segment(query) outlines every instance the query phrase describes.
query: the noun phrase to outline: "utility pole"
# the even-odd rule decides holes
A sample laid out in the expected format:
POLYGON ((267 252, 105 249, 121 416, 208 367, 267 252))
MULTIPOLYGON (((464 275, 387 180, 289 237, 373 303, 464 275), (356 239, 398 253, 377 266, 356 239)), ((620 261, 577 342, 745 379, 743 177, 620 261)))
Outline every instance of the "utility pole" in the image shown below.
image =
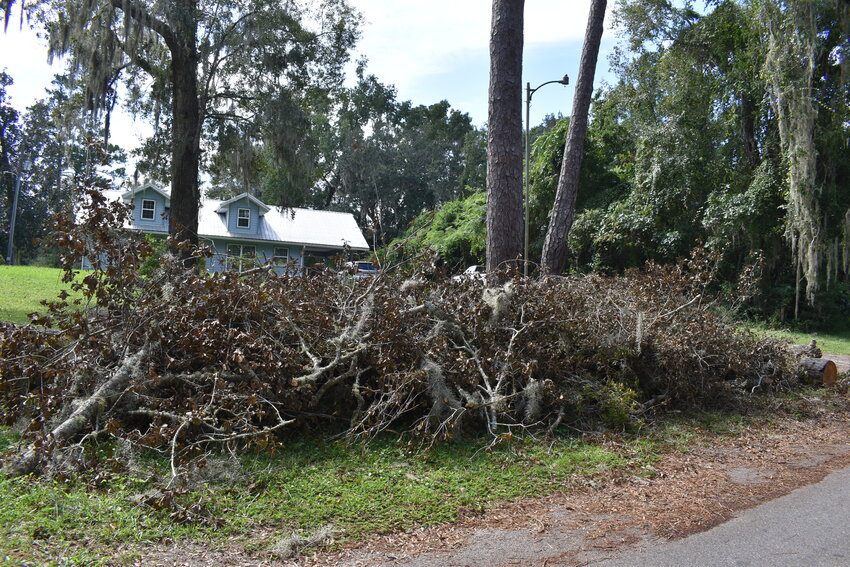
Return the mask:
POLYGON ((569 77, 565 74, 562 79, 545 82, 533 89, 527 81, 526 88, 526 108, 525 131, 525 165, 524 188, 524 259, 523 273, 527 278, 530 258, 529 253, 529 184, 530 152, 530 110, 532 97, 535 92, 545 85, 556 83, 564 85, 569 85, 569 77))
POLYGON ((16 178, 11 211, 6 259, 7 265, 14 265, 14 258, 13 249, 15 229, 15 225, 17 213, 17 205, 20 187, 21 178, 21 174, 29 171, 31 164, 30 160, 24 160, 19 166, 16 178))

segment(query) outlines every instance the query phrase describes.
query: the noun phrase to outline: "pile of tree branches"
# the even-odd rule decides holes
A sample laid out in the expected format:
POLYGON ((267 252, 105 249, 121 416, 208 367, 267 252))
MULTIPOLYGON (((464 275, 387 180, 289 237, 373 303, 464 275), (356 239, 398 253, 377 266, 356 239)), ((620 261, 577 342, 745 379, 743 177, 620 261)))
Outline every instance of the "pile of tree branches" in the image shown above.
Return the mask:
POLYGON ((420 435, 430 442, 458 434, 484 432, 495 438, 521 428, 545 429, 603 421, 620 426, 654 407, 708 403, 744 392, 792 383, 795 364, 779 342, 738 332, 713 314, 705 294, 705 269, 694 260, 672 267, 651 266, 616 278, 593 275, 539 279, 515 277, 496 287, 475 279, 459 282, 432 276, 352 278, 332 273, 310 277, 278 277, 269 270, 211 275, 185 270, 178 260, 163 256, 160 269, 152 277, 141 277, 139 267, 155 252, 141 236, 112 228, 121 225, 127 212, 121 205, 105 203, 97 191, 85 222, 61 222, 55 240, 66 249, 67 280, 77 291, 48 305, 49 315, 33 320, 46 328, 8 326, 0 330, 0 403, 6 425, 23 424, 25 445, 7 458, 7 470, 20 474, 87 459, 86 442, 103 436, 168 453, 175 476, 182 465, 217 445, 230 450, 274 446, 286 432, 320 425, 350 439, 369 438, 390 427, 420 435), (93 248, 99 250, 100 268, 76 278, 71 266, 93 248))

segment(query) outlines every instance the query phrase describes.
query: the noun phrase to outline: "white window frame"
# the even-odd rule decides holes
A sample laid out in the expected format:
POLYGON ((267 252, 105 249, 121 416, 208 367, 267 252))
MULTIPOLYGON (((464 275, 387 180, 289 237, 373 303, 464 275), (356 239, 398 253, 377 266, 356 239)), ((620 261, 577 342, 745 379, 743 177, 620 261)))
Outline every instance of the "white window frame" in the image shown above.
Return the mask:
POLYGON ((290 262, 289 247, 273 247, 273 257, 272 259, 274 264, 280 266, 286 265, 290 262), (285 252, 284 254, 280 254, 281 250, 285 252))
POLYGON ((235 244, 231 243, 226 245, 225 252, 225 270, 235 270, 241 273, 258 265, 255 245, 241 244, 235 244), (232 253, 233 249, 238 249, 238 255, 232 253))
POLYGON ((251 225, 251 210, 247 208, 237 208, 237 221, 236 226, 240 229, 250 229, 251 225), (243 227, 242 223, 243 220, 247 221, 247 224, 243 227), (243 212, 246 213, 243 217, 243 212))
POLYGON ((141 213, 140 218, 144 221, 152 221, 156 219, 156 201, 152 199, 142 199, 141 205, 141 213), (145 205, 150 204, 153 206, 149 208, 145 205), (151 216, 145 216, 149 212, 151 216))

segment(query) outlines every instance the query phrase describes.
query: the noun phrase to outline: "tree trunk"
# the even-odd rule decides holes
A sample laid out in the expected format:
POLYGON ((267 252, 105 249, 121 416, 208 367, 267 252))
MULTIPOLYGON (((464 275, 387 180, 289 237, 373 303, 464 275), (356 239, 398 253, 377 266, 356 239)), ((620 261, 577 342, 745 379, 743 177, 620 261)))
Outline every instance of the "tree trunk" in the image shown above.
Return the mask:
MULTIPOLYGON (((11 137, 14 123, 17 119, 17 113, 9 108, 7 113, 0 106, 0 186, 5 194, 4 209, 0 215, 0 219, 5 220, 6 224, 1 230, 8 229, 8 221, 11 217, 12 202, 14 197, 15 173, 12 168, 11 159, 14 149, 11 137)), ((0 255, 4 255, 7 246, 3 246, 0 255)), ((0 83, 0 90, 4 85, 0 83)), ((6 233, 7 239, 10 233, 6 233)), ((1 104, 4 99, 0 99, 1 104)), ((4 93, 1 89, 0 94, 4 93)))
POLYGON ((740 97, 740 113, 741 131, 743 142, 744 156, 749 166, 754 168, 759 165, 761 158, 756 137, 755 115, 755 105, 750 96, 743 93, 740 97))
MULTIPOLYGON (((198 218, 200 198, 198 176, 200 161, 201 114, 198 89, 198 57, 196 48, 197 21, 195 1, 180 1, 182 8, 172 22, 178 44, 170 45, 171 57, 173 124, 172 128, 171 201, 169 224, 169 234, 176 244, 185 241, 195 245, 198 241, 198 218)), ((189 250, 183 247, 176 250, 188 267, 194 264, 189 250)))
POLYGON ((596 66, 603 28, 607 0, 592 0, 577 80, 572 114, 569 126, 558 186, 542 254, 541 268, 544 274, 561 274, 566 267, 567 253, 567 240, 575 215, 575 206, 588 122, 588 112, 591 100, 596 66))
POLYGON ((831 360, 820 358, 803 358, 799 364, 800 370, 804 371, 810 382, 828 387, 834 385, 836 381, 838 372, 835 363, 831 360))
POLYGON ((493 0, 490 46, 490 76, 488 106, 487 210, 487 271, 494 271, 516 261, 521 256, 523 239, 522 176, 522 70, 524 0, 493 0))

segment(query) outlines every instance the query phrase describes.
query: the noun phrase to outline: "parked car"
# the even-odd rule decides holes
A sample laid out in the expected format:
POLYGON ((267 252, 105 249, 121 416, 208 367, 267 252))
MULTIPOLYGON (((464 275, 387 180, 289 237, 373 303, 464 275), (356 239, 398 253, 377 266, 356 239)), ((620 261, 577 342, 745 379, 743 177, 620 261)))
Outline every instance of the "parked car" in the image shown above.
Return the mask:
POLYGON ((466 268, 462 273, 452 277, 452 281, 457 283, 469 280, 474 280, 479 279, 483 280, 486 276, 486 267, 479 265, 473 265, 466 268))
POLYGON ((369 261, 354 261, 352 262, 346 262, 345 267, 348 274, 353 276, 356 278, 363 278, 378 275, 379 271, 379 268, 369 261))

